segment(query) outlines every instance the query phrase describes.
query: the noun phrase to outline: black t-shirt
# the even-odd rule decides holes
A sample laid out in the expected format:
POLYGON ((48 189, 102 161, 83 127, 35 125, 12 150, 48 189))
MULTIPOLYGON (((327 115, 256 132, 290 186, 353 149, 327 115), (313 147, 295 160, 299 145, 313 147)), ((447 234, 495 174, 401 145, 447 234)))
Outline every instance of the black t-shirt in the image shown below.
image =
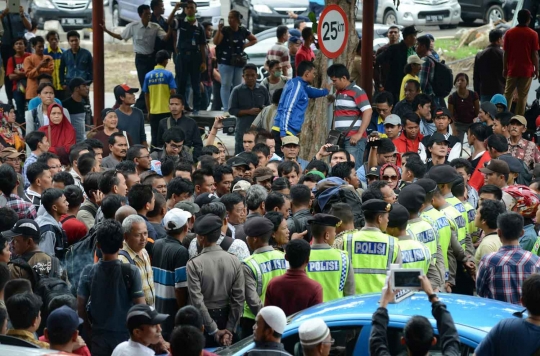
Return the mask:
POLYGON ((245 41, 252 33, 244 27, 239 27, 238 31, 233 31, 230 26, 226 26, 222 28, 223 39, 220 44, 216 46, 216 52, 219 65, 220 64, 231 65, 231 54, 242 54, 244 51, 243 46, 245 41))
POLYGON ((65 109, 72 115, 85 113, 85 104, 86 104, 84 100, 80 102, 75 101, 72 97, 69 97, 69 98, 63 101, 62 104, 65 109))

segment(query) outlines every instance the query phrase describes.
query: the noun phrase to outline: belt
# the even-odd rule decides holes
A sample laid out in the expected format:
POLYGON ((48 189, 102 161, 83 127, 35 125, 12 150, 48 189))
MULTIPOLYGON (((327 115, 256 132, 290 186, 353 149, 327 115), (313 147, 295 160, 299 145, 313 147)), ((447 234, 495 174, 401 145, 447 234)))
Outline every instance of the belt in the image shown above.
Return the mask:
POLYGON ((212 309, 208 309, 208 312, 211 313, 225 312, 229 312, 230 308, 228 305, 227 307, 221 308, 212 309))

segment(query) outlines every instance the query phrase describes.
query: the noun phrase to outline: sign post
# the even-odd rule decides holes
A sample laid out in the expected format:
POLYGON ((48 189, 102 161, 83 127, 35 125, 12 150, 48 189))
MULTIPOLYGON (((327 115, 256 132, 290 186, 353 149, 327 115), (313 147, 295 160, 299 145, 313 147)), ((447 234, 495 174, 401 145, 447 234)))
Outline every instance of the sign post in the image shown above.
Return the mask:
MULTIPOLYGON (((339 5, 327 5, 320 16, 317 33, 320 50, 328 59, 328 68, 333 64, 333 60, 341 55, 345 49, 347 44, 349 31, 349 25, 346 13, 339 5)), ((333 104, 328 105, 327 116, 328 128, 331 128, 333 116, 333 104)))

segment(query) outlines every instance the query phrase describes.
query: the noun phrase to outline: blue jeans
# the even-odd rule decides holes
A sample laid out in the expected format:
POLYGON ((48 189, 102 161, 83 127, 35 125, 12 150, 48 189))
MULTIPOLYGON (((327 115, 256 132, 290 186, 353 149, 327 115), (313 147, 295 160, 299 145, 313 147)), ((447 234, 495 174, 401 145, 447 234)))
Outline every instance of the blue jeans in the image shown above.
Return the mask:
POLYGON ((207 86, 203 84, 204 90, 205 91, 201 93, 201 97, 200 108, 202 110, 207 110, 209 106, 211 101, 211 97, 213 88, 212 86, 207 86))
POLYGON ((346 138, 345 141, 344 147, 346 151, 350 153, 354 157, 355 161, 355 169, 358 169, 363 163, 364 154, 366 146, 367 141, 366 138, 363 138, 357 142, 358 143, 354 146, 350 144, 350 138, 346 138))
POLYGON ((221 77, 221 95, 223 107, 226 112, 229 110, 229 102, 230 94, 233 88, 238 85, 242 83, 242 68, 229 65, 222 64, 218 64, 218 69, 220 73, 221 77))
POLYGON ((78 143, 84 141, 86 138, 85 132, 86 134, 85 125, 86 115, 81 114, 77 114, 70 117, 72 126, 73 126, 76 132, 76 142, 78 143))

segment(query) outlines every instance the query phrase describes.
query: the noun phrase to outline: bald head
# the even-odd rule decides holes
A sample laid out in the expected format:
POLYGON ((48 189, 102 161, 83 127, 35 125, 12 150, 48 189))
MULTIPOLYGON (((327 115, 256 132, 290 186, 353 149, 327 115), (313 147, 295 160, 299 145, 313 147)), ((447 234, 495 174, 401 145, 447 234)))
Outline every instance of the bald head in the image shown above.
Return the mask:
POLYGON ((124 205, 117 210, 115 214, 115 220, 121 223, 123 223, 124 219, 129 216, 132 215, 137 215, 137 213, 135 209, 130 206, 126 205, 124 205))

